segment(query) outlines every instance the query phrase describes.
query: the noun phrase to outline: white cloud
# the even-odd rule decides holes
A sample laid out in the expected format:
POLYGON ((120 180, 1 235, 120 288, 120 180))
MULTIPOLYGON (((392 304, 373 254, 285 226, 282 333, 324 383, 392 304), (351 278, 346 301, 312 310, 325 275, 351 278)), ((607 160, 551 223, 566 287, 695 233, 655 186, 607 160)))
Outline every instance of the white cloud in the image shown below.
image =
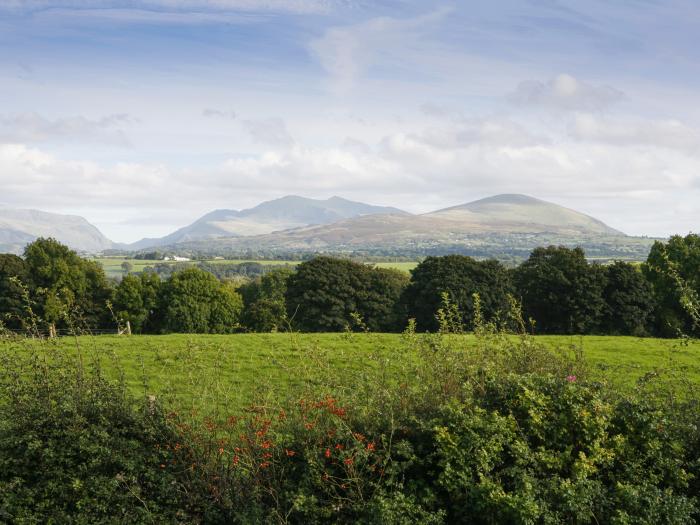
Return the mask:
POLYGON ((223 119, 234 120, 238 117, 234 110, 223 110, 207 108, 202 111, 202 115, 206 117, 223 118, 223 119))
POLYGON ((659 147, 679 150, 692 155, 700 155, 700 131, 674 119, 664 120, 654 120, 634 118, 620 119, 605 118, 590 114, 576 114, 569 128, 569 134, 578 140, 599 142, 607 144, 622 146, 646 146, 655 148, 659 147))
POLYGON ((268 119, 256 119, 243 121, 243 125, 246 130, 254 142, 260 144, 267 146, 284 148, 292 145, 294 140, 287 129, 285 122, 281 119, 277 118, 270 118, 268 119))
POLYGON ((514 93, 509 95, 509 99, 515 104, 532 107, 540 107, 563 110, 602 111, 619 101, 624 97, 623 93, 615 88, 604 85, 597 86, 587 83, 567 74, 561 74, 545 83, 540 81, 524 81, 519 84, 514 93))
POLYGON ((395 67, 406 63, 414 54, 414 48, 425 46, 425 38, 436 29, 437 23, 449 13, 449 9, 439 9, 428 14, 406 19, 387 17, 378 17, 354 25, 330 28, 326 30, 323 36, 310 42, 308 48, 331 77, 331 88, 337 94, 341 95, 350 92, 358 80, 373 66, 383 61, 390 61, 395 67))
POLYGON ((33 112, 8 115, 0 115, 0 143, 29 143, 55 141, 61 142, 79 139, 79 140, 90 143, 101 143, 123 147, 128 146, 129 142, 122 130, 118 126, 135 122, 136 120, 125 114, 115 114, 102 117, 96 120, 92 120, 82 116, 63 117, 52 120, 33 112))

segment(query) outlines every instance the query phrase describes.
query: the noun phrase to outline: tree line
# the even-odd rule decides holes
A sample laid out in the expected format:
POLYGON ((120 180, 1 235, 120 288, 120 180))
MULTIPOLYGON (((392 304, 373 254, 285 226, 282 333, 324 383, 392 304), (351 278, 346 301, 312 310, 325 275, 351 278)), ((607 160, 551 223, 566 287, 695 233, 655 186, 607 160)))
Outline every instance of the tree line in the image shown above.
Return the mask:
POLYGON ((401 332, 412 318, 419 331, 433 331, 439 328, 439 314, 448 304, 461 330, 470 330, 476 314, 506 329, 512 304, 519 304, 526 322, 535 334, 601 334, 673 337, 700 334, 698 303, 700 292, 700 235, 690 234, 654 244, 645 263, 615 262, 606 266, 588 262, 582 249, 557 246, 536 248, 525 262, 512 269, 495 260, 477 260, 465 255, 429 256, 408 274, 397 270, 378 268, 345 259, 323 256, 302 262, 295 269, 279 267, 243 282, 221 279, 202 268, 180 268, 165 279, 153 271, 127 275, 116 285, 110 283, 99 264, 85 259, 53 239, 39 239, 27 246, 23 257, 0 254, 0 321, 6 328, 21 329, 47 322, 64 328, 97 327, 129 322, 134 333, 230 333, 242 331, 261 332, 290 329, 311 332, 332 332, 350 330, 401 332))

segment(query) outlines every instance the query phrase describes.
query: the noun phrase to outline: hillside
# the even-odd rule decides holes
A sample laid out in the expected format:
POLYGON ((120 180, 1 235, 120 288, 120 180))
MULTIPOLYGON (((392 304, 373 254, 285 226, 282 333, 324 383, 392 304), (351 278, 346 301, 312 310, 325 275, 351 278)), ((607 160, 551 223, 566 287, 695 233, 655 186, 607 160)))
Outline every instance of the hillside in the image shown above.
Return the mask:
POLYGON ((172 245, 178 243, 228 237, 259 235, 306 226, 330 224, 345 219, 374 214, 405 213, 395 208, 376 206, 335 197, 324 200, 311 199, 297 196, 287 196, 275 200, 264 202, 253 208, 240 211, 234 210, 217 210, 205 215, 193 223, 162 238, 144 239, 128 246, 132 249, 143 249, 151 247, 172 245))
POLYGON ((369 215, 342 220, 329 224, 309 226, 252 237, 226 237, 204 241, 180 243, 172 249, 211 254, 225 254, 250 252, 263 254, 301 252, 332 252, 381 255, 423 256, 431 254, 462 253, 482 257, 496 257, 501 259, 524 258, 534 247, 551 244, 574 246, 581 245, 592 257, 636 259, 645 258, 652 240, 630 237, 585 214, 551 203, 523 195, 506 194, 492 197, 420 215, 400 214, 369 215))
POLYGON ((95 253, 113 247, 114 243, 105 237, 98 229, 83 218, 78 216, 57 214, 34 210, 22 209, 2 209, 0 213, 0 253, 21 253, 26 245, 39 237, 53 237, 75 250, 95 253))

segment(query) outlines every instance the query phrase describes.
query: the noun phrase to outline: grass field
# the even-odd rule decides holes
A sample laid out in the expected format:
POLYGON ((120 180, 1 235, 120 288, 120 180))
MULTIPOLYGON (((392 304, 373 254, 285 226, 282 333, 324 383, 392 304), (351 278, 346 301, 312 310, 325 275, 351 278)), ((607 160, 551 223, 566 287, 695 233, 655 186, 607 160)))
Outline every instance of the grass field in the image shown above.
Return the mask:
MULTIPOLYGON (((91 258, 102 265, 108 277, 119 277, 123 275, 123 271, 121 266, 124 262, 128 262, 132 264, 134 272, 141 272, 147 267, 165 263, 176 264, 176 261, 150 260, 143 260, 117 256, 91 258)), ((233 260, 213 259, 205 262, 213 264, 236 264, 250 262, 258 263, 264 265, 289 265, 294 266, 300 263, 297 261, 273 260, 257 260, 249 259, 233 260)), ((419 263, 415 262, 381 262, 377 263, 368 263, 380 268, 392 268, 407 272, 414 268, 419 263)), ((200 261, 191 261, 190 264, 195 264, 200 261)))
MULTIPOLYGON (((109 377, 117 378, 122 370, 127 385, 135 393, 165 397, 177 406, 198 409, 237 410, 262 394, 281 397, 292 387, 319 380, 326 384, 332 383, 334 377, 344 380, 362 380, 362 375, 384 363, 390 367, 404 355, 399 350, 404 343, 401 335, 392 334, 277 334, 125 336, 68 337, 49 341, 17 340, 0 340, 0 354, 27 354, 29 349, 38 349, 40 355, 56 355, 80 356, 85 364, 98 362, 109 377)), ((682 376, 700 387, 700 342, 601 336, 570 337, 566 336, 540 336, 535 339, 553 348, 563 349, 580 347, 594 375, 625 387, 632 387, 637 379, 647 374, 658 372, 663 380, 675 381, 682 376)), ((458 336, 467 349, 476 342, 473 336, 458 336)))

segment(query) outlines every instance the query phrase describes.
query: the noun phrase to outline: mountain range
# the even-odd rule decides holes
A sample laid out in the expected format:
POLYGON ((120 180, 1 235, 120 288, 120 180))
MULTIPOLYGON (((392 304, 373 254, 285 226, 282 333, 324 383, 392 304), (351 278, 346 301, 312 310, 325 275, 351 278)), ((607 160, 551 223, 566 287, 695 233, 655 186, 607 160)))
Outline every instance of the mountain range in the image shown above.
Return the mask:
POLYGON ((650 243, 648 239, 630 237, 583 213, 532 197, 518 194, 503 194, 423 214, 411 214, 396 208, 376 206, 335 197, 324 200, 287 196, 244 210, 218 210, 208 213, 191 224, 161 238, 147 238, 129 245, 113 244, 93 226, 80 217, 59 215, 29 210, 0 210, 0 251, 19 252, 25 244, 38 236, 52 236, 78 250, 94 253, 110 249, 129 251, 157 250, 202 255, 227 255, 240 253, 347 252, 370 254, 421 255, 453 252, 489 256, 518 253, 518 257, 540 244, 581 245, 590 250, 642 258, 650 243))

